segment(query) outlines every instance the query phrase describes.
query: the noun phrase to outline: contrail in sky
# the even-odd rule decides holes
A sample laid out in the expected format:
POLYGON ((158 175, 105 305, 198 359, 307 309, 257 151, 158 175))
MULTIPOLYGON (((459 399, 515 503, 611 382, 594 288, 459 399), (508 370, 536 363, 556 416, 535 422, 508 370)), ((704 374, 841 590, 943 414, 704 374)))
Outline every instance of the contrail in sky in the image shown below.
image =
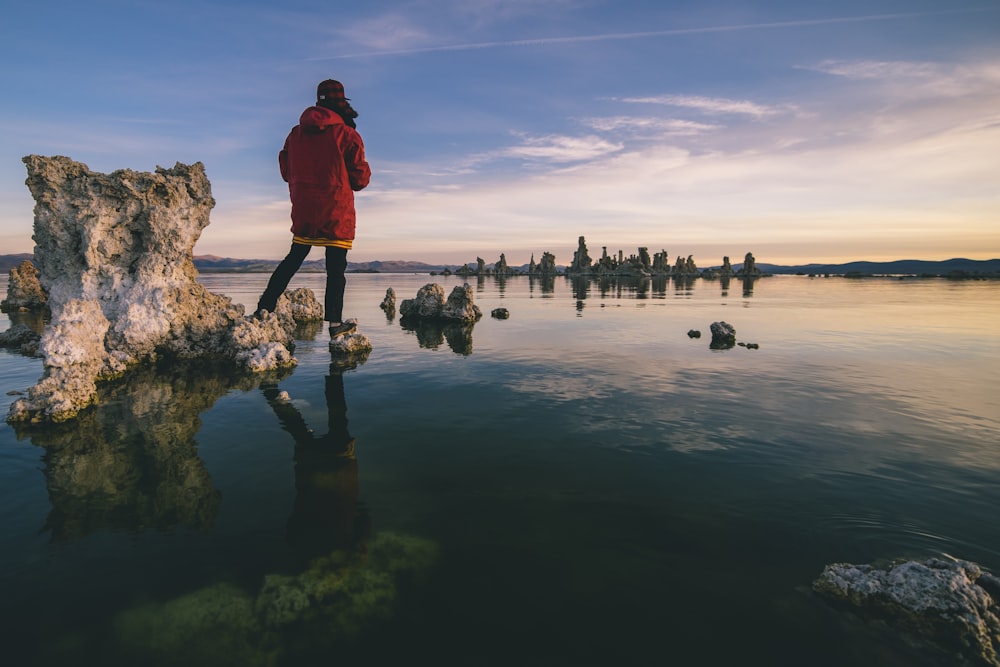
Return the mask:
POLYGON ((822 25, 879 21, 934 15, 961 13, 972 11, 991 11, 988 9, 919 13, 903 13, 790 21, 768 22, 734 25, 623 33, 558 37, 472 43, 388 50, 310 58, 305 60, 314 61, 400 55, 510 47, 553 45, 683 35, 744 31, 762 29, 804 27, 822 25))

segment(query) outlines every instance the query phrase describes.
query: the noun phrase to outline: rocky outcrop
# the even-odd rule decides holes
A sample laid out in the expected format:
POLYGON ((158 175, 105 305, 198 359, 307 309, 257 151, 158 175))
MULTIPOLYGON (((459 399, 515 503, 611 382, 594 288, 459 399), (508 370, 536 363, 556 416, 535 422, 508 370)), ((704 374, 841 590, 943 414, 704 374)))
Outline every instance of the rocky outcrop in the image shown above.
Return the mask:
POLYGON ((24 324, 15 324, 8 330, 0 333, 0 347, 18 349, 22 355, 33 356, 37 354, 40 335, 28 326, 24 324))
POLYGON ((736 274, 737 276, 747 278, 754 278, 762 276, 761 270, 756 267, 755 258, 749 251, 745 256, 743 266, 736 274))
POLYGON ((683 277, 696 277, 700 274, 693 259, 693 256, 689 255, 686 259, 679 256, 677 258, 672 272, 674 276, 683 277))
POLYGON ((543 253, 541 260, 532 273, 533 275, 544 276, 553 276, 557 274, 558 270, 556 266, 556 260, 555 255, 547 251, 543 253))
POLYGON ((403 319, 431 319, 460 322, 474 322, 479 320, 482 315, 481 310, 474 303, 472 289, 467 283, 461 286, 455 286, 446 301, 444 294, 444 289, 436 283, 430 283, 419 289, 414 299, 404 299, 400 305, 400 314, 403 319))
MULTIPOLYGON (((369 338, 355 329, 353 332, 331 338, 329 348, 332 353, 342 357, 362 357, 366 358, 373 348, 372 344, 369 338)), ((345 320, 345 324, 353 324, 357 327, 357 320, 353 318, 345 320)))
POLYGON ((717 269, 708 268, 701 272, 702 277, 715 279, 716 278, 722 279, 724 283, 728 284, 728 280, 733 277, 734 273, 728 256, 723 257, 722 265, 717 269))
POLYGON ((584 236, 580 236, 578 240, 578 249, 575 251, 572 262, 569 268, 569 272, 574 274, 583 273, 589 273, 591 269, 592 261, 589 255, 584 236))
POLYGON ((287 314, 296 325, 307 322, 318 322, 323 321, 323 307, 316 298, 314 292, 310 289, 302 287, 292 290, 287 290, 279 299, 279 303, 276 307, 276 312, 280 314, 287 314))
POLYGON ((47 307, 48 297, 38 278, 38 271, 30 261, 25 260, 17 266, 10 270, 7 297, 0 304, 0 311, 6 312, 17 311, 41 311, 47 307))
POLYGON ((996 602, 1000 593, 1000 578, 985 572, 973 562, 931 559, 924 562, 907 561, 881 567, 840 563, 827 566, 813 584, 813 590, 829 600, 848 607, 869 618, 887 620, 892 625, 917 637, 931 642, 950 652, 957 651, 967 660, 979 665, 1000 667, 1000 608, 996 602))
POLYGON ((291 350, 294 315, 271 314, 261 319, 244 319, 243 307, 225 296, 213 294, 198 283, 191 251, 208 221, 214 201, 202 163, 155 169, 155 174, 123 170, 107 174, 96 173, 66 157, 24 157, 28 173, 27 185, 35 200, 34 253, 40 284, 48 293, 52 319, 38 346, 44 361, 43 377, 24 397, 11 406, 7 421, 61 421, 72 418, 95 398, 97 383, 121 375, 134 366, 166 357, 183 358, 206 357, 224 359, 254 372, 295 365, 291 350))
POLYGON ((379 307, 387 314, 385 315, 390 318, 394 317, 396 310, 396 295, 393 287, 387 288, 385 296, 379 307))
POLYGON ((504 253, 501 253, 498 260, 494 266, 493 271, 495 275, 503 277, 512 275, 513 271, 508 264, 504 253))

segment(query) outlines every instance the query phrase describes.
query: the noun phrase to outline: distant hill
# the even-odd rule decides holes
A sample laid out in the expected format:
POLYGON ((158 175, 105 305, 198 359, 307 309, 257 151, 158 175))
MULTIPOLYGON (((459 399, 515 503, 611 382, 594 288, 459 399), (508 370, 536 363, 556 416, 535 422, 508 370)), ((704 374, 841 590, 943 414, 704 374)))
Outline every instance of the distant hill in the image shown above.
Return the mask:
MULTIPOLYGON (((194 263, 199 272, 271 272, 278 264, 279 260, 249 260, 228 258, 207 255, 194 257, 194 263)), ((399 260, 348 263, 348 272, 407 273, 427 273, 444 270, 446 265, 429 264, 415 261, 399 260)), ((305 260, 300 270, 304 272, 325 272, 325 259, 305 260)))
POLYGON ((427 264, 422 262, 402 260, 392 260, 388 261, 378 261, 354 263, 349 261, 348 266, 348 271, 358 272, 363 271, 369 272, 390 273, 428 273, 432 271, 442 271, 446 268, 456 269, 461 265, 451 265, 427 264))
POLYGON ((6 273, 25 260, 31 260, 34 256, 30 253, 23 253, 21 254, 16 254, 0 255, 0 272, 6 273))
POLYGON ((869 275, 921 275, 944 276, 959 274, 1000 276, 1000 259, 986 260, 974 260, 955 258, 943 261, 901 260, 886 262, 857 261, 841 264, 810 264, 794 266, 787 266, 757 263, 756 266, 765 273, 782 274, 800 274, 869 275))
MULTIPOLYGON (((943 261, 905 260, 886 262, 859 261, 840 264, 777 265, 757 262, 757 267, 765 273, 780 274, 882 275, 921 275, 938 276, 961 275, 1000 277, 1000 259, 974 260, 956 258, 943 261)), ((242 273, 253 272, 270 273, 278 264, 277 260, 225 258, 211 255, 201 255, 194 258, 195 267, 202 273, 242 273)), ((455 271, 461 264, 444 265, 405 260, 387 260, 389 261, 349 262, 347 272, 408 273, 428 274, 432 272, 441 272, 447 268, 455 271)), ((21 262, 32 257, 30 253, 0 255, 0 273, 6 273, 21 262)), ((325 272, 325 258, 305 261, 301 270, 305 272, 325 272)), ((526 271, 528 265, 524 265, 518 268, 526 271)), ((741 268, 738 263, 734 268, 741 268)))

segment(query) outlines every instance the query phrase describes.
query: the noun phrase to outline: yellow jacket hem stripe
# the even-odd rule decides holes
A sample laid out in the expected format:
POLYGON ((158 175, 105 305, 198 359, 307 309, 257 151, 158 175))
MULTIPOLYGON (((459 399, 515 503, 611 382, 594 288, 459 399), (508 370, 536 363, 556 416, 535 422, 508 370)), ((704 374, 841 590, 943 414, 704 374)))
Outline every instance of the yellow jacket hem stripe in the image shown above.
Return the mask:
POLYGON ((332 247, 351 249, 353 241, 344 239, 335 239, 313 238, 303 237, 295 235, 293 238, 293 242, 300 244, 315 246, 332 247))

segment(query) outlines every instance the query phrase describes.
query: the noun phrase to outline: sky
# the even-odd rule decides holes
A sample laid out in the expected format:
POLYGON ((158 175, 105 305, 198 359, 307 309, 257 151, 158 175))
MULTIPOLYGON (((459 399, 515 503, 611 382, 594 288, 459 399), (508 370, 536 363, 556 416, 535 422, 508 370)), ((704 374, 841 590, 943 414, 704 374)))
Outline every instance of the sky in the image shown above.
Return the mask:
POLYGON ((217 203, 194 254, 278 260, 291 244, 288 191, 278 172, 277 153, 323 78, 340 79, 360 116, 357 120, 373 172, 371 185, 357 196, 358 231, 350 261, 407 260, 452 264, 505 258, 514 266, 551 251, 559 264, 569 263, 582 235, 592 257, 645 247, 712 266, 752 251, 759 263, 791 263, 1000 257, 1000 3, 996 0, 732 0, 377 0, 351 3, 307 0, 122 0, 81 2, 1 0, 0 48, 0 254, 32 252, 32 207, 22 156, 66 155, 100 172, 203 162, 217 203))

